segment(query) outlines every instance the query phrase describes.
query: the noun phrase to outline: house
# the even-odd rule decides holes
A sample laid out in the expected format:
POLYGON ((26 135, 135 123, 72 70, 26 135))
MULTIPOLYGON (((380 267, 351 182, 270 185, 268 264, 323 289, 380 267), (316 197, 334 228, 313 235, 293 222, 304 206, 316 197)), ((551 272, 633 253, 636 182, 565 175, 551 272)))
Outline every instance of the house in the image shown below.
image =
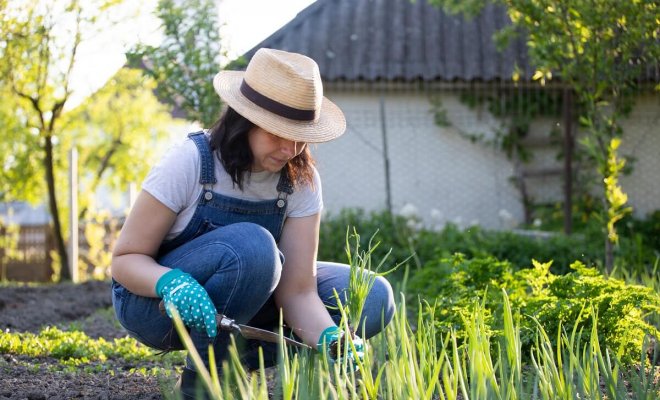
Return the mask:
MULTIPOLYGON (((318 62, 326 94, 343 109, 347 118, 348 132, 338 140, 312 148, 322 178, 325 207, 328 212, 336 213, 345 208, 415 212, 427 226, 441 226, 450 221, 463 226, 475 224, 494 229, 507 229, 531 218, 528 202, 542 203, 560 201, 568 196, 565 190, 566 172, 581 166, 556 159, 563 149, 561 137, 572 128, 561 109, 553 116, 537 116, 531 122, 523 143, 532 154, 531 161, 524 163, 524 154, 507 153, 490 144, 500 138, 504 121, 494 115, 485 100, 501 92, 525 94, 527 101, 537 101, 533 96, 547 98, 554 107, 563 104, 566 93, 559 83, 551 82, 543 88, 530 80, 534 70, 529 65, 524 39, 518 38, 502 51, 498 51, 492 39, 494 33, 510 23, 505 9, 489 4, 478 17, 470 20, 446 14, 423 0, 318 0, 300 13, 291 21, 245 54, 248 60, 261 46, 306 54, 318 62), (511 80, 514 72, 521 77, 517 85, 511 80)), ((637 161, 634 173, 623 179, 623 184, 638 217, 660 208, 660 188, 655 178, 660 172, 660 137, 654 129, 660 120, 658 95, 649 95, 638 102, 632 117, 626 123, 622 153, 634 156, 637 161)))

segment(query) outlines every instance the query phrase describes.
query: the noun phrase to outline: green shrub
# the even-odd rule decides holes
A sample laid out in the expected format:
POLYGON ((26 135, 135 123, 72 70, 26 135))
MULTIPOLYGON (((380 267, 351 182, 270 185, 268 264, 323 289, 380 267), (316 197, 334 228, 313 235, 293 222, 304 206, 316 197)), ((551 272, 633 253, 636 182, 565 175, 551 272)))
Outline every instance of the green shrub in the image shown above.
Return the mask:
MULTIPOLYGON (((439 231, 412 227, 417 221, 384 212, 367 213, 358 209, 346 209, 338 214, 325 217, 321 224, 319 252, 319 259, 330 261, 346 262, 345 249, 345 236, 348 228, 355 228, 363 237, 362 247, 367 245, 366 239, 378 232, 377 239, 382 243, 373 256, 379 260, 392 248, 391 260, 396 263, 402 262, 414 253, 412 265, 420 267, 439 258, 448 257, 455 253, 465 254, 469 258, 483 258, 491 256, 499 260, 508 260, 516 269, 527 268, 533 259, 544 261, 553 260, 552 272, 556 274, 570 273, 570 264, 576 260, 588 265, 601 265, 604 253, 604 236, 599 225, 583 224, 581 232, 571 235, 557 233, 544 236, 525 235, 518 232, 486 230, 476 226, 462 230, 450 224, 439 231)), ((631 219, 620 222, 620 245, 615 249, 616 265, 627 272, 644 273, 652 270, 660 255, 660 210, 643 221, 631 219)))
MULTIPOLYGON (((362 210, 346 209, 336 215, 328 215, 322 222, 320 232, 319 259, 327 261, 346 262, 345 241, 347 229, 352 227, 362 235, 362 248, 368 245, 367 240, 377 232, 377 239, 381 244, 372 257, 382 259, 391 248, 390 260, 395 263, 402 262, 414 254, 412 263, 418 268, 441 257, 446 257, 458 252, 470 257, 480 258, 493 256, 501 260, 508 260, 518 268, 528 267, 532 259, 545 260, 555 259, 554 272, 559 273, 567 272, 571 261, 579 260, 587 264, 597 263, 603 249, 599 241, 596 245, 582 235, 570 236, 559 235, 548 238, 525 236, 511 232, 489 231, 474 226, 462 231, 451 223, 441 231, 411 228, 406 218, 384 212, 367 213, 362 210)), ((399 275, 404 270, 400 268, 399 275)))
MULTIPOLYGON (((409 259, 412 253, 424 254, 426 249, 420 249, 415 238, 418 234, 407 226, 405 218, 384 212, 367 213, 359 209, 344 209, 339 214, 326 216, 321 223, 318 260, 347 263, 346 250, 346 237, 348 229, 360 232, 360 239, 359 248, 369 248, 369 240, 376 235, 374 240, 381 243, 373 252, 372 259, 381 260, 387 257, 390 262, 395 265, 409 259)), ((396 274, 402 274, 404 269, 400 267, 396 274)))
POLYGON ((490 231, 477 227, 472 227, 462 231, 452 225, 448 225, 442 231, 435 233, 438 249, 443 257, 448 257, 455 253, 461 253, 470 258, 478 258, 493 257, 499 260, 507 260, 517 269, 528 267, 533 259, 542 260, 554 260, 552 271, 559 274, 568 272, 570 263, 576 259, 588 264, 593 264, 598 261, 602 251, 600 244, 595 245, 585 237, 581 235, 568 236, 560 234, 548 237, 533 236, 507 231, 490 231))
POLYGON ((469 259, 462 255, 458 254, 450 258, 444 258, 430 263, 421 270, 414 273, 408 285, 409 293, 414 293, 435 306, 435 316, 440 332, 463 331, 464 318, 471 315, 475 302, 483 301, 486 308, 486 324, 496 333, 502 329, 503 309, 501 289, 507 290, 514 313, 519 314, 521 322, 521 342, 526 349, 534 343, 535 318, 546 332, 560 332, 560 327, 570 333, 576 325, 582 334, 581 342, 586 343, 591 332, 592 315, 596 315, 599 322, 597 329, 600 342, 617 354, 626 364, 638 360, 643 338, 647 334, 658 336, 659 330, 644 320, 647 314, 660 311, 660 296, 650 288, 636 285, 627 285, 621 280, 604 277, 595 269, 578 262, 571 264, 571 272, 564 275, 556 275, 549 271, 551 262, 541 263, 534 261, 533 267, 519 270, 507 261, 500 261, 493 257, 469 259))

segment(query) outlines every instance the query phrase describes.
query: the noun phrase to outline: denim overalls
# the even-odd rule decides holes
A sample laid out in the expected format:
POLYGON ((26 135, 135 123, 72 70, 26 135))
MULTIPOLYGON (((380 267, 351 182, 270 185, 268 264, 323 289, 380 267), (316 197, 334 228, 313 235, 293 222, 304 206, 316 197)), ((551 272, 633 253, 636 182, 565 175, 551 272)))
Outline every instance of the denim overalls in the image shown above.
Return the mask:
POLYGON ((287 207, 287 196, 293 192, 293 186, 291 185, 285 170, 281 173, 279 182, 277 186, 278 198, 273 200, 253 201, 228 197, 215 192, 211 191, 212 184, 216 183, 213 153, 203 132, 199 132, 188 135, 194 142, 200 154, 201 170, 199 182, 204 188, 192 218, 183 231, 175 238, 164 243, 158 253, 162 255, 203 234, 220 227, 241 222, 249 222, 257 224, 268 230, 277 242, 279 242, 287 207))
MULTIPOLYGON (((204 187, 191 220, 182 232, 173 239, 164 242, 159 249, 157 263, 189 273, 205 287, 217 310, 238 322, 266 329, 276 329, 279 322, 279 312, 275 305, 272 295, 279 282, 284 258, 277 246, 282 232, 287 204, 287 197, 294 190, 286 174, 282 173, 277 186, 278 196, 275 200, 251 201, 225 196, 210 190, 215 181, 213 153, 203 132, 189 134, 200 154, 200 184, 204 187)), ((113 302, 118 319, 131 336, 151 347, 163 350, 183 349, 181 341, 173 332, 171 320, 157 311, 160 299, 135 295, 113 280, 113 302)), ((376 334, 393 317, 394 309, 392 289, 386 280, 379 276, 367 298, 362 320, 365 324, 366 337, 376 334)), ((345 264, 317 262, 317 287, 319 296, 328 307, 336 306, 335 292, 344 293, 348 287, 349 269, 345 264)), ((204 332, 191 329, 190 334, 202 359, 206 359, 209 340, 204 332)), ((220 331, 214 342, 217 364, 227 356, 228 335, 220 331)), ((256 346, 266 344, 249 341, 243 355, 244 362, 250 367, 257 367, 256 346)), ((264 346, 264 356, 268 365, 276 360, 276 346, 264 346)), ((335 322, 339 322, 339 313, 330 311, 335 322)), ((193 369, 190 357, 186 364, 193 369)))

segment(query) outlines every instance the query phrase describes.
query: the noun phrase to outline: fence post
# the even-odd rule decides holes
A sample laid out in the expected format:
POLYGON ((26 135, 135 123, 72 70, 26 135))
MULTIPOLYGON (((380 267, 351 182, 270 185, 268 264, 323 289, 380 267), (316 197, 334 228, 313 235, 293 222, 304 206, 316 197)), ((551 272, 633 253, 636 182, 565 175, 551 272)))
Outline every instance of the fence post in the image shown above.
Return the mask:
POLYGON ((76 147, 72 147, 69 156, 69 198, 70 202, 69 207, 69 217, 70 222, 69 227, 70 231, 69 242, 69 268, 72 281, 75 283, 79 281, 78 260, 78 247, 79 243, 78 232, 78 162, 78 155, 76 147))
POLYGON ((392 208, 391 181, 389 158, 388 144, 387 137, 387 132, 385 108, 385 100, 383 95, 381 94, 379 101, 380 109, 380 116, 382 139, 384 168, 385 180, 386 202, 386 206, 389 213, 392 214, 393 210, 392 208))
POLYGON ((564 196, 563 213, 564 233, 568 234, 572 233, 572 208, 573 174, 572 159, 573 161, 574 142, 572 130, 573 116, 573 104, 572 89, 568 87, 564 88, 562 103, 563 107, 562 114, 564 126, 563 144, 564 148, 564 196))

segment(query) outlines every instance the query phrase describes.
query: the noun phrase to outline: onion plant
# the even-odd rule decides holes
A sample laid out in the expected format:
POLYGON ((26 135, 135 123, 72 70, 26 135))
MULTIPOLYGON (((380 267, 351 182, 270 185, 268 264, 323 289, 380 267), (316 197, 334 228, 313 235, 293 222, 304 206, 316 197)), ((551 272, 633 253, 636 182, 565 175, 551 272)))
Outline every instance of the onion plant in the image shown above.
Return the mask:
MULTIPOLYGON (((360 322, 367 297, 373 286, 376 279, 380 276, 384 276, 394 271, 401 265, 408 261, 409 257, 388 270, 381 272, 381 270, 387 261, 392 250, 390 249, 374 268, 373 255, 381 242, 373 242, 378 232, 376 232, 369 240, 367 248, 363 250, 360 245, 360 236, 354 228, 352 235, 349 228, 346 234, 346 239, 345 250, 348 263, 350 267, 349 284, 345 309, 345 315, 342 313, 348 320, 349 327, 354 334, 357 327, 351 324, 360 322), (352 238, 353 244, 350 243, 352 238)), ((342 298, 337 297, 341 309, 342 298)))

